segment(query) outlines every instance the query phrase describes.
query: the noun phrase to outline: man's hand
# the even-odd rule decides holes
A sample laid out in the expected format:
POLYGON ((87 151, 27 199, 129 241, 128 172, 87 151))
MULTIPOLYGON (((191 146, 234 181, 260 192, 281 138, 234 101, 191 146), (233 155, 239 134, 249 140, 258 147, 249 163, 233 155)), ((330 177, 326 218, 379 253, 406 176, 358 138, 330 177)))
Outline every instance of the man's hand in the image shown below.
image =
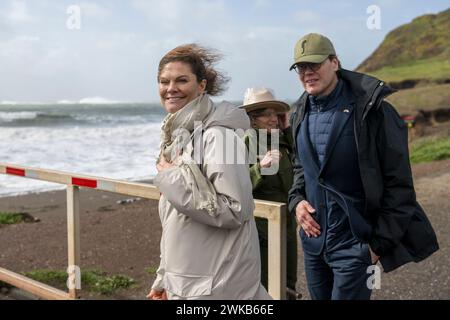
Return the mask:
POLYGON ((296 206, 296 217, 297 223, 304 231, 308 237, 318 237, 320 234, 320 226, 313 218, 311 214, 315 212, 315 210, 307 201, 303 200, 296 206))
POLYGON ((376 264, 378 261, 380 257, 381 256, 376 255, 369 246, 369 251, 371 256, 371 260, 372 264, 376 264))
POLYGON ((273 149, 275 150, 268 151, 264 157, 260 162, 261 169, 262 168, 267 168, 271 167, 272 163, 278 163, 281 157, 281 154, 279 150, 273 149))
POLYGON ((150 300, 168 300, 167 297, 166 291, 165 290, 159 291, 152 289, 148 295, 146 297, 150 300))

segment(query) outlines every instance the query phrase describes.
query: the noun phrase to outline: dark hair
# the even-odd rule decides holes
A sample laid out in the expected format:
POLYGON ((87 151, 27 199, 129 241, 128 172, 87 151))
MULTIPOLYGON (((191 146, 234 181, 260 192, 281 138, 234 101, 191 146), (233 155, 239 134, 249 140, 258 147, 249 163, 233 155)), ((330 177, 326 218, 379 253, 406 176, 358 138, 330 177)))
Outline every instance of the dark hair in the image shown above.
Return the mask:
POLYGON ((335 58, 338 62, 338 66, 340 70, 342 68, 341 63, 339 59, 336 55, 329 55, 328 59, 331 61, 335 58))
POLYGON ((251 127, 255 128, 255 122, 256 118, 257 118, 262 114, 265 109, 259 109, 247 113, 248 117, 250 118, 251 126, 251 127))
POLYGON ((248 116, 251 118, 249 119, 254 119, 260 116, 264 113, 267 108, 268 107, 264 108, 263 108, 252 111, 248 113, 248 116))
POLYGON ((222 93, 227 89, 226 84, 231 79, 222 73, 214 69, 214 65, 222 58, 221 54, 215 50, 203 47, 197 44, 193 43, 179 46, 170 51, 160 60, 158 70, 158 82, 160 77, 162 70, 166 64, 177 61, 186 63, 186 64, 190 65, 192 71, 196 76, 199 84, 204 79, 206 79, 206 92, 210 95, 218 95, 222 93))

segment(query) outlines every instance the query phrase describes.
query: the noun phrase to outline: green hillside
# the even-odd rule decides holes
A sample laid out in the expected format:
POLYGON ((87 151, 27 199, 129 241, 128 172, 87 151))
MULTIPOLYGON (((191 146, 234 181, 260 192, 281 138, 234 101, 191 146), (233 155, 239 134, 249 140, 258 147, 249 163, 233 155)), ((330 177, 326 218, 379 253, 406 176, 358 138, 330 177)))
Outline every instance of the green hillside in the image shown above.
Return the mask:
POLYGON ((435 83, 450 81, 450 60, 442 60, 438 58, 431 58, 429 59, 415 60, 399 65, 391 65, 382 67, 376 71, 368 72, 367 73, 371 74, 389 83, 400 83, 406 80, 412 80, 415 84, 422 81, 437 82, 435 83))
POLYGON ((388 98, 401 114, 413 114, 419 110, 432 110, 450 107, 450 8, 437 14, 428 14, 416 18, 411 22, 401 26, 391 31, 375 51, 357 67, 356 71, 370 74, 386 82, 395 88, 402 89, 388 98))
POLYGON ((356 70, 362 72, 371 74, 389 83, 399 83, 406 80, 423 81, 423 80, 440 83, 450 81, 450 8, 437 14, 429 14, 416 18, 410 23, 400 26, 389 33, 381 44, 356 70))

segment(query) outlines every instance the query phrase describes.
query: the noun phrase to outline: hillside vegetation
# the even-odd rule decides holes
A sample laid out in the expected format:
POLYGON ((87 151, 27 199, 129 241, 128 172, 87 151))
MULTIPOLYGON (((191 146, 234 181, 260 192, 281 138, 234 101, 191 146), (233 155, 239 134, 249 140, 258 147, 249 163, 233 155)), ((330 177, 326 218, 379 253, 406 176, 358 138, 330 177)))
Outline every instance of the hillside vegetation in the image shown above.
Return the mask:
POLYGON ((450 108, 450 31, 450 8, 437 14, 428 14, 416 18, 410 23, 401 26, 391 31, 376 50, 364 61, 359 65, 356 71, 370 74, 386 82, 393 87, 400 90, 388 98, 401 114, 413 114, 419 110, 430 110, 446 108, 450 108))
POLYGON ((358 66, 357 71, 371 74, 381 78, 388 82, 396 82, 415 79, 420 80, 428 80, 436 82, 444 82, 450 80, 450 8, 440 13, 424 15, 416 18, 410 23, 401 26, 391 31, 385 38, 378 48, 364 61, 358 66))

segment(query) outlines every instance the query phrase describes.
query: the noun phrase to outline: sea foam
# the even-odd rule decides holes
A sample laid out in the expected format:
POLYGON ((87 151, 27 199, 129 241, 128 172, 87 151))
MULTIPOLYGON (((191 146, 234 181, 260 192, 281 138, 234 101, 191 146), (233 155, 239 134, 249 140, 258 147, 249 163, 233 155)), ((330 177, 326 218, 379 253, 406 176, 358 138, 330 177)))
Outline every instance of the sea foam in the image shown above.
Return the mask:
MULTIPOLYGON (((90 108, 86 108, 86 112, 72 113, 58 108, 61 118, 54 114, 55 119, 49 114, 42 116, 43 110, 10 112, 0 109, 0 145, 0 162, 15 165, 63 171, 94 176, 132 181, 151 179, 157 174, 155 163, 158 153, 160 134, 160 124, 164 114, 158 109, 154 110, 150 107, 145 115, 142 107, 120 106, 113 109, 104 108, 93 113, 90 108), (16 121, 15 125, 9 124, 5 121, 16 121), (27 124, 26 120, 34 125, 27 124)), ((0 197, 63 188, 59 185, 51 184, 29 179, 0 175, 0 197)))

